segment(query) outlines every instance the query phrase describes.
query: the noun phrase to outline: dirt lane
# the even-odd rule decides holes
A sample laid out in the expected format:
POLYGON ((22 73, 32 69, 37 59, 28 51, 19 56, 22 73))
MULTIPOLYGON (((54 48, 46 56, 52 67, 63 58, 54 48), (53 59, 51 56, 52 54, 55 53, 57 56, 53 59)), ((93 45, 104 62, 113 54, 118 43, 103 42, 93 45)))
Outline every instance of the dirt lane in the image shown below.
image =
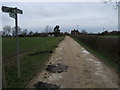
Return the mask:
POLYGON ((66 36, 65 40, 64 40, 60 43, 58 48, 56 48, 56 51, 55 51, 47 64, 47 65, 52 64, 56 64, 60 63, 68 66, 68 68, 66 72, 58 73, 51 73, 44 70, 41 72, 32 80, 30 82, 27 86, 28 87, 33 87, 33 85, 35 82, 42 81, 51 83, 56 84, 61 86, 61 88, 118 88, 118 79, 117 74, 108 67, 101 62, 100 60, 95 57, 90 53, 87 51, 82 47, 75 41, 71 38, 67 36, 66 36))

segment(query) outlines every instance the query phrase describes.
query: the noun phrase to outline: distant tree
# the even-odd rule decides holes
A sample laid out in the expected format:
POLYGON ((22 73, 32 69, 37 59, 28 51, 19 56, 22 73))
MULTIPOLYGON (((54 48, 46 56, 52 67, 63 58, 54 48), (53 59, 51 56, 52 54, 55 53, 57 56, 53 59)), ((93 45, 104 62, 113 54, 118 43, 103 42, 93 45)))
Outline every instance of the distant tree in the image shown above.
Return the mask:
POLYGON ((102 33, 98 32, 98 36, 99 35, 102 33))
POLYGON ((21 34, 24 36, 27 36, 28 30, 26 29, 24 29, 21 34))
POLYGON ((60 29, 59 25, 56 25, 54 28, 54 33, 55 37, 58 37, 60 35, 60 31, 59 27, 60 29))
MULTIPOLYGON (((16 28, 14 27, 12 27, 12 36, 16 36, 16 28)), ((18 25, 18 35, 21 34, 21 29, 18 25)))
POLYGON ((64 35, 69 35, 69 33, 68 32, 64 32, 64 35))
POLYGON ((109 33, 107 30, 104 32, 105 34, 109 33))
POLYGON ((109 33, 107 29, 106 31, 102 32, 102 35, 108 35, 109 33))
POLYGON ((87 31, 86 30, 82 30, 81 33, 83 34, 87 34, 87 31))
POLYGON ((37 30, 35 33, 36 34, 38 34, 37 30))
POLYGON ((9 36, 11 31, 11 27, 7 25, 3 27, 3 36, 9 36))
POLYGON ((34 34, 34 36, 38 36, 38 33, 37 30, 34 34))
POLYGON ((49 26, 49 33, 52 33, 52 28, 53 27, 49 26))
POLYGON ((48 33, 49 32, 48 29, 49 31, 49 26, 47 25, 45 28, 44 33, 48 33))
POLYGON ((114 30, 108 33, 111 35, 120 35, 120 31, 114 30))
POLYGON ((31 30, 28 35, 31 36, 34 34, 31 30))
POLYGON ((51 28, 48 24, 45 28, 44 33, 48 33, 52 32, 52 26, 51 28))

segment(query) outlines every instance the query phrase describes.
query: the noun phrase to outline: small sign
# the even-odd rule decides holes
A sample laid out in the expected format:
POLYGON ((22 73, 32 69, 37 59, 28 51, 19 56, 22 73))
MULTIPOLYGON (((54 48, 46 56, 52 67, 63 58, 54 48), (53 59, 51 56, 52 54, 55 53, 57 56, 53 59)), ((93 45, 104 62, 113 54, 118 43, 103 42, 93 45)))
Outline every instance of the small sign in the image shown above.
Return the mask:
POLYGON ((9 16, 15 19, 16 17, 15 13, 9 13, 9 16))
POLYGON ((15 12, 14 8, 3 6, 2 7, 2 11, 7 13, 11 13, 9 12, 14 13, 15 13, 15 12))
POLYGON ((22 10, 18 9, 17 8, 17 13, 22 14, 24 12, 22 10))
POLYGON ((22 14, 24 12, 22 10, 15 8, 8 7, 4 6, 2 6, 2 11, 8 13, 13 13, 22 14))

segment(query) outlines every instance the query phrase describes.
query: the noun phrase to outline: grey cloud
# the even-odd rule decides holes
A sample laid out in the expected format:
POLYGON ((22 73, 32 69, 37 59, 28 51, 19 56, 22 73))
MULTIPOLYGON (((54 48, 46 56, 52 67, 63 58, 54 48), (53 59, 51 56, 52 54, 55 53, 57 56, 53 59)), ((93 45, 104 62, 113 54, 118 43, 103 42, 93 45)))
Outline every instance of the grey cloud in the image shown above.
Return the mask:
MULTIPOLYGON (((23 15, 19 15, 19 25, 24 28, 31 28, 32 30, 39 29, 39 27, 42 31, 44 29, 46 25, 49 25, 53 27, 57 24, 58 24, 62 27, 61 28, 63 31, 74 28, 78 25, 83 28, 80 29, 84 29, 85 28, 95 32, 94 30, 98 31, 96 30, 100 29, 99 30, 103 27, 107 27, 111 29, 117 27, 117 21, 118 17, 117 14, 117 10, 115 10, 108 6, 103 3, 89 3, 85 2, 79 3, 57 3, 52 2, 48 3, 43 3, 37 2, 39 3, 31 2, 24 2, 22 3, 3 3, 3 5, 14 6, 16 6, 24 11, 23 15), (92 30, 93 28, 95 29, 93 30, 92 30)), ((4 15, 2 21, 3 19, 3 25, 6 24, 12 25, 10 24, 13 23, 12 20, 6 20, 9 18, 5 18, 9 16, 4 15)))

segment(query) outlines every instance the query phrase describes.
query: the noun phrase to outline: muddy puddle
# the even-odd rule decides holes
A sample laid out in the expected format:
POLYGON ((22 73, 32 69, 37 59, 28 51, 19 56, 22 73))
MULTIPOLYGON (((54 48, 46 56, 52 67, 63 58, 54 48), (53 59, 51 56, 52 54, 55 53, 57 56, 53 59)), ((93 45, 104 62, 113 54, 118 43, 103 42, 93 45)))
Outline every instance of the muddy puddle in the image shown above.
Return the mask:
POLYGON ((59 63, 60 64, 54 65, 56 64, 50 65, 49 64, 46 68, 46 71, 54 73, 57 73, 66 72, 68 68, 68 66, 64 65, 63 65, 59 63))
POLYGON ((56 84, 52 84, 47 82, 40 81, 34 84, 34 88, 38 88, 37 90, 41 90, 39 88, 44 88, 50 90, 50 89, 55 90, 59 90, 60 86, 56 84))

